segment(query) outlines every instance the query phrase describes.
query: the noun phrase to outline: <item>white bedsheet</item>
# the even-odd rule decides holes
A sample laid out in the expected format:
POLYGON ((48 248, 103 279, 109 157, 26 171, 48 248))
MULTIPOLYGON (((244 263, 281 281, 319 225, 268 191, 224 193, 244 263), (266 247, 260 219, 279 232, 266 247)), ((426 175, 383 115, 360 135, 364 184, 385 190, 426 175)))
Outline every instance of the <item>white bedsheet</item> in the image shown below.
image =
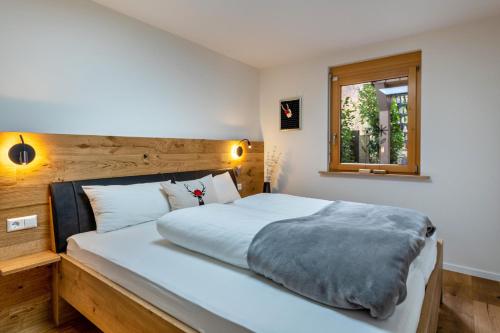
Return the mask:
MULTIPOLYGON (((382 321, 371 318, 366 312, 334 309, 320 305, 290 292, 248 271, 181 248, 162 238, 157 232, 155 221, 99 235, 94 231, 71 236, 68 243, 68 254, 104 275, 142 298, 201 332, 325 332, 415 332, 417 327, 427 278, 424 267, 435 266, 435 240, 429 240, 418 259, 419 264, 412 265, 407 282, 408 295, 405 301, 397 307, 395 312, 389 319, 382 321)), ((245 204, 259 198, 250 198, 245 204)))

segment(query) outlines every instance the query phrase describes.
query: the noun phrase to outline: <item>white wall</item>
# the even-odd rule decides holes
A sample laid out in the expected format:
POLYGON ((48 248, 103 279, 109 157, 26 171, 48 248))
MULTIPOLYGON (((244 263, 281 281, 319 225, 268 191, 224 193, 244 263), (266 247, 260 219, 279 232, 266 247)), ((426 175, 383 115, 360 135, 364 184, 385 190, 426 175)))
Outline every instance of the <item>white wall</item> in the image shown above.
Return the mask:
POLYGON ((500 279, 500 72, 500 16, 489 20, 440 31, 345 51, 302 63, 261 71, 261 123, 267 150, 276 145, 284 154, 283 171, 278 184, 280 191, 301 195, 403 206, 418 209, 429 215, 438 228, 439 236, 445 240, 445 261, 453 268, 467 272, 467 268, 450 265, 459 265, 474 269, 471 273, 500 279), (422 173, 433 177, 430 183, 408 181, 330 177, 319 177, 318 171, 327 169, 328 67, 419 49, 422 49, 422 122, 421 159, 422 173), (279 132, 278 104, 279 98, 303 95, 303 131, 279 132))
POLYGON ((61 133, 230 139, 239 138, 261 139, 258 108, 259 74, 257 70, 150 26, 107 9, 87 0, 1 0, 0 5, 0 131, 28 131, 48 133, 61 133))

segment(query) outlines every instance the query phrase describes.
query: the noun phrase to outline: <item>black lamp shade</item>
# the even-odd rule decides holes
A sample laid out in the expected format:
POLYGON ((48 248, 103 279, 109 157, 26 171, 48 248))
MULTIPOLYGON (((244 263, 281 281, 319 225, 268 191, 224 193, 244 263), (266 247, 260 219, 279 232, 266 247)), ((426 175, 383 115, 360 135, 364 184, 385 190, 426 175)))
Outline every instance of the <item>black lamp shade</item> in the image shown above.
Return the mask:
POLYGON ((22 143, 12 146, 8 153, 10 160, 15 163, 20 165, 24 165, 28 164, 34 160, 36 153, 33 147, 29 145, 24 143, 22 136, 20 136, 22 143))
POLYGON ((243 148, 241 144, 245 142, 247 143, 249 149, 253 148, 252 147, 251 142, 250 143, 249 139, 241 139, 238 146, 236 149, 236 153, 238 157, 241 157, 243 154, 243 148))

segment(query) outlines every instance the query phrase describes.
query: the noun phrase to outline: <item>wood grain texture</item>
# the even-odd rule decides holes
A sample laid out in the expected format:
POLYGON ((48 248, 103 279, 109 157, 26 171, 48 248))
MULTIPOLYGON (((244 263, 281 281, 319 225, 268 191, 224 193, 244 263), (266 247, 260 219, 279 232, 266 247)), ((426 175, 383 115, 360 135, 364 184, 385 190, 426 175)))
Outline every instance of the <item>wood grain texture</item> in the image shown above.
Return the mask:
POLYGON ((455 332, 476 333, 483 332, 496 333, 500 332, 500 282, 449 271, 444 271, 443 278, 443 302, 440 308, 440 314, 438 328, 438 333, 450 333, 455 332))
POLYGON ((344 177, 375 178, 388 180, 387 179, 405 180, 412 181, 430 181, 430 176, 421 175, 389 173, 385 174, 365 173, 354 171, 319 171, 320 176, 328 176, 333 177, 335 176, 344 177))
POLYGON ((50 319, 51 299, 50 292, 51 270, 48 265, 8 276, 0 277, 0 332, 4 333, 29 331, 32 326, 42 323, 50 319))
POLYGON ((59 296, 60 288, 60 283, 59 285, 60 277, 60 262, 56 262, 52 267, 52 319, 53 324, 57 327, 62 324, 78 318, 78 317, 82 315, 67 302, 59 296))
MULTIPOLYGON (((23 133, 25 141, 34 147, 37 155, 34 161, 26 166, 17 166, 8 159, 8 149, 19 141, 18 133, 0 132, 0 261, 41 252, 51 248, 51 241, 48 186, 51 182, 137 175, 209 169, 229 168, 241 165, 241 174, 237 181, 243 184, 242 196, 258 193, 262 190, 263 176, 264 146, 262 142, 252 142, 252 149, 245 152, 241 159, 234 160, 231 155, 232 149, 240 140, 221 140, 147 138, 102 136, 62 135, 23 133), (6 233, 6 218, 38 214, 38 228, 6 233)), ((29 323, 37 323, 48 319, 50 315, 51 294, 50 279, 46 274, 47 270, 37 268, 30 272, 17 273, 11 276, 23 279, 21 287, 37 285, 37 293, 30 295, 17 291, 9 297, 9 308, 0 307, 0 332, 18 332, 29 329, 29 323)), ((8 277, 0 277, 0 295, 5 295, 13 280, 8 277)))
POLYGON ((37 332, 42 333, 103 333, 98 328, 85 318, 81 316, 58 327, 54 327, 50 326, 51 328, 47 330, 43 327, 37 332))
POLYGON ((421 59, 421 51, 409 53, 374 59, 350 64, 336 66, 330 69, 330 73, 334 76, 355 75, 369 73, 377 73, 381 71, 387 70, 388 67, 398 69, 400 68, 405 69, 411 66, 420 65, 421 59))
POLYGON ((428 281, 425 292, 425 295, 422 306, 417 333, 436 333, 438 325, 439 307, 441 302, 442 292, 443 243, 442 240, 438 240, 437 245, 437 258, 435 267, 428 281))
POLYGON ((87 318, 97 325, 102 330, 109 333, 132 332, 154 333, 158 332, 173 333, 195 333, 196 331, 128 291, 105 277, 66 255, 62 254, 62 259, 60 263, 59 296, 67 301, 77 309, 87 318))
POLYGON ((56 262, 60 260, 59 255, 49 250, 44 251, 24 256, 10 259, 4 261, 0 261, 0 275, 5 276, 27 270, 32 269, 37 267, 51 264, 56 262))
MULTIPOLYGON (((475 326, 486 326, 481 323, 481 317, 474 316, 473 305, 474 299, 483 299, 486 297, 496 303, 486 303, 489 319, 484 323, 491 326, 489 328, 491 332, 500 332, 500 294, 500 282, 496 281, 487 280, 458 273, 443 270, 443 302, 441 305, 438 326, 438 333, 476 333, 475 326)), ((86 319, 82 318, 71 322, 57 329, 51 329, 46 333, 101 333, 101 331, 86 320, 86 319)), ((38 332, 45 332, 44 329, 51 323, 41 323, 38 332)))

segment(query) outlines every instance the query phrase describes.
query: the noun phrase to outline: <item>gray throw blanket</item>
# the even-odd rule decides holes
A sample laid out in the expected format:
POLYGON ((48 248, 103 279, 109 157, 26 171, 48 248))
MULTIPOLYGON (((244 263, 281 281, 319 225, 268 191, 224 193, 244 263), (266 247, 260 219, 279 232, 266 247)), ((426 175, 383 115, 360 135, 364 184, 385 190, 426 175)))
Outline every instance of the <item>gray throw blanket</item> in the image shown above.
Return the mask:
POLYGON ((275 222, 264 227, 254 238, 249 248, 247 260, 252 271, 268 278, 294 292, 323 304, 346 309, 368 309, 373 317, 383 319, 387 318, 394 312, 396 305, 404 301, 406 294, 406 281, 410 264, 418 255, 425 244, 425 237, 432 235, 435 229, 427 217, 414 210, 384 206, 337 201, 313 215, 275 222))

